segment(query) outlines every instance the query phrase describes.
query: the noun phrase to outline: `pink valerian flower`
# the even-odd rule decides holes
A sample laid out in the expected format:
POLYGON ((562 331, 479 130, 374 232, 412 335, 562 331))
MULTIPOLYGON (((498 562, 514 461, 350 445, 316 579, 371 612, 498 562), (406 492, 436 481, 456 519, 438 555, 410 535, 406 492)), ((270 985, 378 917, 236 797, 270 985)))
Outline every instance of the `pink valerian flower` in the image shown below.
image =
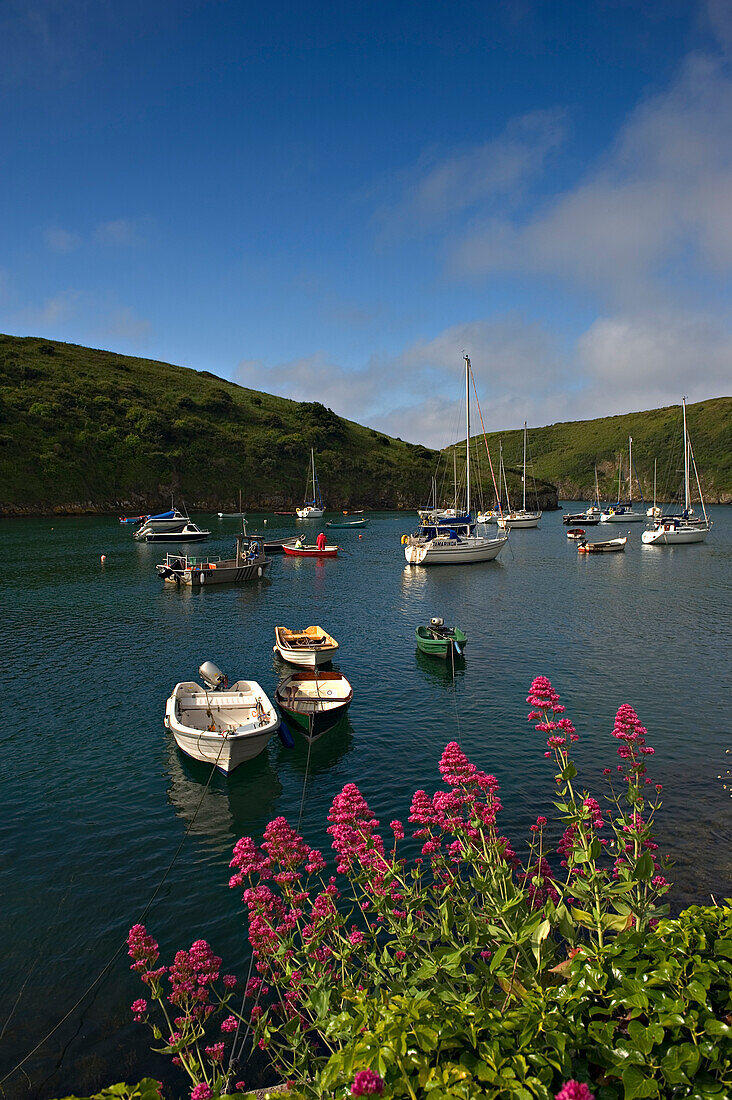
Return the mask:
POLYGON ((136 924, 129 931, 127 940, 129 949, 127 954, 134 960, 131 969, 141 973, 148 971, 153 967, 159 956, 159 950, 157 942, 147 932, 143 924, 136 924))
POLYGON ((554 885, 554 880, 550 865, 543 856, 540 861, 527 871, 517 876, 519 881, 528 891, 530 903, 533 909, 541 908, 549 897, 555 905, 559 902, 559 895, 554 885))
MULTIPOLYGON (((530 706, 559 713, 564 712, 565 708, 559 704, 560 696, 553 688, 551 683, 547 677, 539 676, 533 681, 526 701, 530 706)), ((534 716, 530 716, 530 720, 534 720, 534 716)))
POLYGON ((394 820, 389 824, 392 830, 394 835, 395 841, 398 841, 404 838, 404 827, 402 823, 398 820, 394 820))
POLYGON ((133 1014, 133 1018, 135 1022, 142 1022, 143 1016, 147 1009, 147 1000, 140 998, 135 1000, 130 1007, 133 1014))
POLYGON ((221 1026, 221 1030, 225 1032, 232 1032, 237 1030, 238 1024, 237 1018, 232 1015, 222 1021, 221 1026))
POLYGON ((659 889, 667 887, 669 885, 665 877, 661 875, 657 875, 652 879, 651 884, 654 888, 659 889))
POLYGON ((223 982, 224 986, 228 989, 233 989, 237 984, 237 980, 236 976, 232 975, 223 975, 223 982))
POLYGON ((238 868, 238 872, 230 878, 230 887, 242 886, 245 878, 250 878, 255 875, 261 880, 266 880, 272 876, 272 866, 270 861, 250 837, 242 837, 235 845, 230 866, 238 868))
POLYGON ((354 928, 351 932, 349 936, 349 940, 352 945, 355 946, 364 942, 364 936, 362 932, 354 928))
POLYGON ((192 1090, 190 1095, 192 1100, 211 1100, 213 1093, 210 1087, 207 1083, 203 1082, 195 1086, 192 1090))
POLYGON ((206 1019, 212 1009, 209 1003, 209 989, 218 978, 221 961, 203 939, 193 943, 189 951, 177 951, 169 976, 172 989, 169 998, 170 1003, 184 1008, 195 1019, 206 1019))
POLYGON ((361 1096, 375 1094, 382 1095, 384 1088, 384 1082, 380 1075, 371 1069, 366 1069, 358 1072, 355 1076, 351 1089, 352 1096, 361 1096))
POLYGON ((593 828, 598 829, 602 829, 604 822, 602 812, 598 802, 593 797, 587 797, 583 803, 583 807, 589 811, 590 819, 593 828))
POLYGON ((555 1100, 595 1100, 595 1096, 586 1084, 573 1080, 569 1080, 555 1096, 555 1100))
POLYGON ((213 1062, 218 1063, 222 1062, 224 1051, 224 1042, 218 1042, 216 1043, 205 1047, 205 1052, 213 1062))
POLYGON ((339 873, 346 873, 355 868, 383 870, 386 866, 382 839, 375 831, 379 825, 358 788, 353 784, 347 784, 333 802, 327 819, 331 822, 327 831, 332 837, 332 846, 339 856, 337 867, 339 873))
POLYGON ((627 762, 628 775, 640 778, 645 774, 646 769, 642 757, 654 754, 655 750, 644 743, 647 732, 646 728, 642 725, 634 709, 628 704, 623 704, 617 711, 612 736, 619 740, 621 744, 618 749, 618 755, 627 762))

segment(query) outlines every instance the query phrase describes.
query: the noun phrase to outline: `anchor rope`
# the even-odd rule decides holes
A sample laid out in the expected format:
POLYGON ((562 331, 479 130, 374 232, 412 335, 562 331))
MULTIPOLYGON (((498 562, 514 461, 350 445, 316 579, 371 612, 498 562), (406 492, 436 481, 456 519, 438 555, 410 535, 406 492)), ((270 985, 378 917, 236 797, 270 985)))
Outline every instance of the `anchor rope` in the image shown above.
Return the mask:
MULTIPOLYGON (((32 1049, 0 1079, 0 1086, 22 1068, 26 1063, 76 1011, 94 989, 100 984, 127 946, 127 938, 125 938, 86 989, 70 1008, 32 1049)), ((148 901, 136 923, 142 923, 152 907, 175 864, 197 818, 227 739, 223 738, 217 759, 214 763, 196 809, 170 862, 152 895, 148 901)), ((56 1070, 61 1066, 71 1040, 63 1048, 56 1070)))

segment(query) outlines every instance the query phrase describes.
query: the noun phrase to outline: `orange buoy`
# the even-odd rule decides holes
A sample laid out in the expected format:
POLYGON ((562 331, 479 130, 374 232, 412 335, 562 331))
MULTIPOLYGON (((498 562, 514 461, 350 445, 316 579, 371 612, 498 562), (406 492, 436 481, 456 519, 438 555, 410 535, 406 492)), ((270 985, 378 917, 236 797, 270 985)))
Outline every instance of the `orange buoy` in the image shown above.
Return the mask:
POLYGON ((102 554, 100 558, 100 560, 103 564, 106 560, 106 555, 104 554, 102 554))

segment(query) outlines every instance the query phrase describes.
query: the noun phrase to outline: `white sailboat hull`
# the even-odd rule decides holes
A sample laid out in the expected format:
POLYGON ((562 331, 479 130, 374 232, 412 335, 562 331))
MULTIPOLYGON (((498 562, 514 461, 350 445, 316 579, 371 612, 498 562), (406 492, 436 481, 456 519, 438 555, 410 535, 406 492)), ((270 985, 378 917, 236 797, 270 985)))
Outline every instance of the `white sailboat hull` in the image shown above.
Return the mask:
POLYGON ((600 519, 600 523, 612 523, 625 524, 629 522, 646 522, 646 516, 641 513, 635 513, 631 511, 626 511, 621 513, 611 512, 601 512, 600 519))
POLYGON ((307 507, 297 509, 297 516, 302 519, 321 518, 324 514, 324 509, 320 509, 315 507, 311 507, 307 506, 307 507))
POLYGON ((646 545, 672 545, 704 542, 709 532, 709 528, 705 526, 676 527, 672 524, 661 524, 653 529, 644 531, 641 536, 642 542, 646 545))
POLYGON ((508 513, 497 520, 498 527, 504 530, 509 530, 515 528, 537 528, 542 515, 541 511, 537 513, 524 512, 508 513))
POLYGON ((408 563, 414 565, 444 565, 473 563, 494 560, 499 554, 508 540, 507 536, 491 539, 478 536, 473 536, 459 541, 447 539, 422 540, 411 538, 405 546, 405 558, 408 563))

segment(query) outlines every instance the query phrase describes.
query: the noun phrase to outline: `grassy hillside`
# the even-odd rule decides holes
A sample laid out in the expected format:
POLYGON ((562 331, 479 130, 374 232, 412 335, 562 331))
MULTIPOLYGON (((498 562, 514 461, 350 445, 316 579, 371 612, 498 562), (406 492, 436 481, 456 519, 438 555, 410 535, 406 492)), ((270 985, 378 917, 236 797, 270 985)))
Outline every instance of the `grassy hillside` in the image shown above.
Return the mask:
POLYGON ((243 388, 204 372, 41 339, 0 336, 0 513, 10 514, 28 511, 141 511, 170 506, 171 494, 192 509, 215 510, 237 506, 240 487, 245 507, 290 508, 302 503, 311 446, 315 449, 320 482, 328 507, 414 507, 426 497, 438 454, 342 419, 320 404, 295 402, 243 388))
MULTIPOLYGON (((61 511, 141 511, 169 507, 171 495, 195 510, 234 509, 240 489, 246 508, 292 508, 303 500, 310 447, 314 448, 327 507, 413 508, 427 499, 438 456, 436 451, 402 442, 339 417, 317 402, 300 403, 246 389, 206 372, 41 339, 0 336, 0 514, 61 511)), ((541 507, 555 507, 557 485, 563 498, 588 498, 593 493, 593 466, 597 463, 602 497, 616 499, 618 454, 626 448, 628 433, 634 436, 634 459, 646 497, 652 494, 653 457, 658 459, 659 496, 668 499, 677 491, 682 461, 680 408, 674 407, 589 421, 562 423, 530 430, 530 451, 541 507)), ((688 407, 689 429, 708 500, 732 502, 732 398, 718 398, 688 407)), ((501 437, 513 503, 519 501, 522 432, 509 431, 488 436, 495 464, 501 437)), ((440 489, 449 497, 453 460, 448 449, 440 489)), ((493 498, 484 453, 481 474, 486 505, 493 498)))
MULTIPOLYGON (((560 499, 592 499, 594 492, 594 466, 597 465, 601 500, 617 500, 618 460, 622 453, 624 477, 628 466, 628 435, 633 436, 633 462, 645 499, 652 499, 654 457, 657 461, 658 498, 664 500, 676 499, 683 483, 682 411, 680 405, 586 421, 564 422, 529 430, 530 469, 539 485, 542 481, 558 486, 560 499)), ((720 397, 687 406, 687 424, 705 498, 708 503, 732 503, 732 397, 720 397)), ((520 489, 523 431, 488 433, 488 441, 497 471, 498 442, 503 441, 504 463, 514 476, 508 476, 511 501, 520 489)), ((487 460, 482 459, 482 481, 488 483, 487 460)), ((637 497, 635 482, 632 496, 637 497)))

